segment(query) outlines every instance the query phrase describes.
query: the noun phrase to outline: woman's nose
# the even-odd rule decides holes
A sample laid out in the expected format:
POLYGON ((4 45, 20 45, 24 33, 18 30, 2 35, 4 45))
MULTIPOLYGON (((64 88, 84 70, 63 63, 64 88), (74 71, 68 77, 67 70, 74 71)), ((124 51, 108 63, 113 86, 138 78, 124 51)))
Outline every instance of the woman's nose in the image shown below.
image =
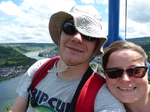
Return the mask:
POLYGON ((122 77, 120 79, 123 81, 130 81, 131 79, 126 71, 124 71, 122 77))

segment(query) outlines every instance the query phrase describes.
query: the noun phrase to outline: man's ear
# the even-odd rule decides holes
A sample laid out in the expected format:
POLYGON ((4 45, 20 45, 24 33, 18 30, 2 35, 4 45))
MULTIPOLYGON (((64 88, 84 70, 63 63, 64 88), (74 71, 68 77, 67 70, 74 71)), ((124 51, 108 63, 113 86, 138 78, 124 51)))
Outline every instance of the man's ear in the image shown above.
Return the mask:
POLYGON ((104 73, 103 73, 106 78, 106 72, 104 70, 104 73))
POLYGON ((60 47, 60 37, 58 40, 58 47, 60 47))
POLYGON ((58 40, 58 47, 60 47, 60 43, 61 35, 61 32, 59 36, 60 38, 58 40))
POLYGON ((95 50, 99 45, 99 41, 100 40, 96 41, 96 43, 95 50))

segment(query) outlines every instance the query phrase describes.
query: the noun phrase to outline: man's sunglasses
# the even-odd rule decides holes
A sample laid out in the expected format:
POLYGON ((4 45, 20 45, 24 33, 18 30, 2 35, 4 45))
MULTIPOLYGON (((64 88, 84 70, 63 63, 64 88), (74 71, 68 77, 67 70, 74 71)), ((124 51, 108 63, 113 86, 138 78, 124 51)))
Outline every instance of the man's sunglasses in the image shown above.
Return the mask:
MULTIPOLYGON (((66 21, 62 22, 62 31, 67 34, 70 35, 74 35, 78 32, 75 27, 74 23, 66 21)), ((97 38, 90 37, 82 34, 80 33, 84 39, 88 40, 89 41, 95 41, 97 38)))
POLYGON ((143 78, 145 75, 147 71, 148 67, 146 66, 137 66, 139 67, 135 67, 126 69, 112 68, 106 68, 105 73, 106 71, 107 76, 112 79, 121 78, 123 76, 123 72, 126 71, 129 77, 136 78, 143 78))

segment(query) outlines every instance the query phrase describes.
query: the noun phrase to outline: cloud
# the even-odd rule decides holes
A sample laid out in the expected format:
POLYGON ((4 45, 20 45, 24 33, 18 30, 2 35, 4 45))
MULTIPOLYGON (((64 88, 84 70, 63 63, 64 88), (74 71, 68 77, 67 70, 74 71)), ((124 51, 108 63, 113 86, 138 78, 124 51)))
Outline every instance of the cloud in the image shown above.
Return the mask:
POLYGON ((12 2, 13 1, 8 1, 6 2, 2 1, 0 5, 0 8, 1 12, 2 12, 7 15, 10 16, 15 16, 22 15, 23 12, 22 11, 20 8, 21 7, 19 7, 12 2))
POLYGON ((131 0, 127 0, 127 22, 126 24, 125 22, 125 0, 123 0, 121 1, 120 12, 120 33, 124 38, 125 32, 125 23, 126 25, 127 37, 127 38, 142 37, 146 36, 150 36, 150 32, 149 34, 150 28, 150 10, 149 12, 150 8, 150 2, 147 0, 135 0, 137 1, 131 0))
POLYGON ((81 0, 82 3, 86 3, 89 4, 90 3, 94 3, 94 0, 81 0))
POLYGON ((136 22, 141 23, 149 23, 150 21, 150 19, 147 18, 150 18, 150 9, 149 5, 150 7, 150 2, 147 0, 138 0, 135 2, 136 1, 132 2, 134 1, 132 0, 129 1, 128 10, 129 10, 128 13, 128 18, 136 22))
POLYGON ((2 1, 0 4, 0 26, 1 24, 0 33, 0 37, 1 43, 12 42, 51 42, 52 44, 52 40, 50 38, 48 30, 48 25, 49 19, 52 13, 56 12, 60 10, 69 10, 74 4, 75 6, 75 2, 71 0, 68 1, 64 0, 56 0, 52 2, 48 0, 23 0, 23 2, 18 6, 11 1, 2 1))
MULTIPOLYGON (((108 6, 108 1, 106 0, 56 0, 50 1, 52 0, 24 0, 17 5, 12 0, 10 1, 1 1, 0 4, 0 41, 1 43, 12 42, 52 42, 48 30, 48 25, 49 19, 52 13, 62 10, 68 11, 73 5, 78 4, 91 4, 93 5, 97 8, 101 15, 103 19, 103 29, 105 34, 107 35, 108 33, 108 24, 107 17, 108 9, 107 4, 108 6)), ((150 26, 150 6, 150 2, 147 0, 128 0, 127 11, 128 9, 127 16, 127 38, 139 37, 144 36, 149 36, 150 26)), ((120 0, 120 35, 124 37, 125 33, 125 0, 120 0)))

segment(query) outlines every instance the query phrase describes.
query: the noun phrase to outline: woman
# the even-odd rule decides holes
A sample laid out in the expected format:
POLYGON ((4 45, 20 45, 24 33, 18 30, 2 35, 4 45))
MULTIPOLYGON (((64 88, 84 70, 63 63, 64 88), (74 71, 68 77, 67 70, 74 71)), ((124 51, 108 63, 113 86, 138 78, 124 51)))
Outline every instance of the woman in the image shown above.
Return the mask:
POLYGON ((109 89, 114 96, 122 102, 124 103, 125 107, 127 112, 150 112, 150 86, 148 83, 148 74, 147 56, 143 49, 139 46, 131 42, 123 41, 119 41, 112 43, 107 49, 102 59, 103 63, 102 66, 103 66, 105 77, 106 75, 106 82, 109 89))

